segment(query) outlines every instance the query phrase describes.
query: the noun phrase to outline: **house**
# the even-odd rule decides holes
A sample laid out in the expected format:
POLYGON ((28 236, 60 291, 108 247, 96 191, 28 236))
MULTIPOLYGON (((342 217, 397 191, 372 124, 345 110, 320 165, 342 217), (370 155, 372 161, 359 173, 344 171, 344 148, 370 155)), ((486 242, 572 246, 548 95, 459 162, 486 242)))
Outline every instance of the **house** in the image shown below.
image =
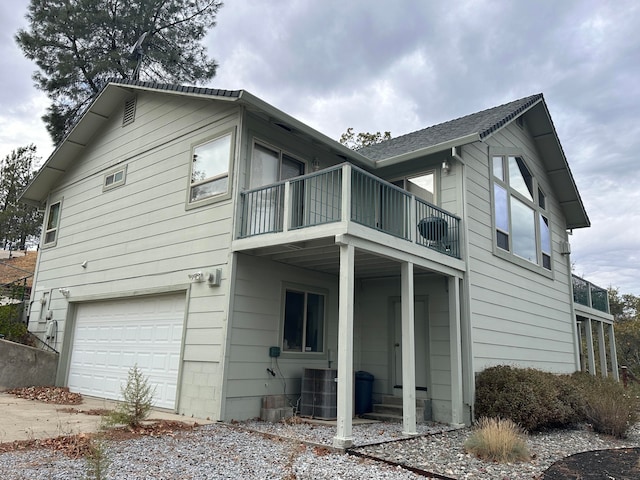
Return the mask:
POLYGON ((88 395, 117 399, 128 368, 136 363, 156 386, 156 405, 187 415, 222 420, 258 417, 263 397, 285 393, 294 403, 300 395, 306 369, 324 369, 337 383, 335 446, 351 445, 355 371, 371 372, 373 396, 391 395, 402 398, 405 433, 416 432, 416 400, 427 399, 434 420, 458 425, 473 419, 474 374, 489 366, 506 363, 564 373, 582 368, 617 375, 611 318, 597 288, 584 281, 574 301, 568 232, 590 224, 542 95, 534 95, 354 152, 247 92, 188 87, 125 80, 108 83, 23 193, 21 200, 47 210, 28 324, 40 335, 51 321, 57 321, 56 345, 61 352, 57 382, 88 395))

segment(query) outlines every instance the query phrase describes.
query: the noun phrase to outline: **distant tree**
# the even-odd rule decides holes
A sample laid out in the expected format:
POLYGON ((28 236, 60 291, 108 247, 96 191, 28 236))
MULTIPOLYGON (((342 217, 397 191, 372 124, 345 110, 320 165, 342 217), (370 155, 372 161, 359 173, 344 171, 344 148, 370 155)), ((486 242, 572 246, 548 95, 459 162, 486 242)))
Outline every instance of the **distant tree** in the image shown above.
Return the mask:
POLYGON ((353 150, 357 150, 361 148, 392 139, 391 134, 388 130, 383 133, 379 132, 374 133, 364 132, 354 133, 353 128, 349 127, 346 132, 341 135, 339 142, 344 145, 353 150))
POLYGON ((18 202, 18 198, 34 175, 36 167, 40 160, 36 155, 36 145, 31 145, 14 150, 0 162, 0 239, 3 249, 10 245, 18 249, 25 249, 27 241, 30 237, 39 237, 42 221, 42 216, 35 207, 29 206, 18 202))
POLYGON ((619 365, 626 366, 634 373, 636 377, 640 378, 640 297, 630 294, 620 294, 617 288, 608 288, 610 311, 614 317, 615 323, 615 334, 617 355, 619 365))
POLYGON ((213 78, 218 64, 207 56, 206 47, 199 43, 215 24, 216 15, 223 2, 216 0, 31 0, 26 17, 29 23, 28 28, 19 30, 15 38, 27 58, 34 60, 39 68, 33 76, 36 86, 47 94, 52 102, 43 118, 54 142, 58 144, 108 78, 135 78, 170 83, 196 83, 213 78), (140 48, 132 49, 141 38, 140 48), (139 58, 142 69, 137 69, 139 58))

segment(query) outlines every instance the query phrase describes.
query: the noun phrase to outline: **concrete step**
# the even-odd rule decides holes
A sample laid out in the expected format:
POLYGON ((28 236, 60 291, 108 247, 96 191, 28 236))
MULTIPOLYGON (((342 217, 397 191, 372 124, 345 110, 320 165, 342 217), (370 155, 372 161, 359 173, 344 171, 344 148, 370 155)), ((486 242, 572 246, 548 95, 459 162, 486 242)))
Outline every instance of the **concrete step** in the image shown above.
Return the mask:
POLYGON ((398 415, 378 413, 370 412, 372 413, 367 413, 362 415, 361 417, 366 419, 375 420, 383 422, 387 422, 402 423, 403 419, 402 415, 398 415))
MULTIPOLYGON (((381 397, 381 403, 384 404, 394 405, 398 405, 403 406, 403 398, 400 396, 389 395, 385 395, 381 397)), ((421 408, 424 404, 424 399, 416 398, 416 406, 421 408)))

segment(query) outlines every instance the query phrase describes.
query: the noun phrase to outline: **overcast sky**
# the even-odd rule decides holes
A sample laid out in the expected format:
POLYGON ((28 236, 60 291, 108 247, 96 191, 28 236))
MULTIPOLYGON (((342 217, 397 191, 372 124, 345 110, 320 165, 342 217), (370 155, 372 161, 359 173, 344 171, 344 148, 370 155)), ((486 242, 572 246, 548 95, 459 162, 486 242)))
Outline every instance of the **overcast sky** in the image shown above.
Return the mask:
MULTIPOLYGON (((640 144, 640 3, 636 0, 599 1, 543 0, 464 1, 447 0, 417 1, 303 1, 227 0, 207 41, 210 55, 220 64, 217 76, 207 86, 230 89, 245 89, 335 139, 350 126, 357 131, 389 131, 396 136, 532 94, 543 93, 593 227, 575 231, 571 238, 574 272, 603 287, 616 286, 624 293, 640 294, 640 183, 638 163, 640 144)), ((1 1, 0 6, 0 59, 0 155, 4 156, 17 147, 34 142, 45 159, 53 149, 40 118, 49 102, 34 88, 31 75, 36 65, 23 58, 12 37, 23 26, 28 0, 1 1)))

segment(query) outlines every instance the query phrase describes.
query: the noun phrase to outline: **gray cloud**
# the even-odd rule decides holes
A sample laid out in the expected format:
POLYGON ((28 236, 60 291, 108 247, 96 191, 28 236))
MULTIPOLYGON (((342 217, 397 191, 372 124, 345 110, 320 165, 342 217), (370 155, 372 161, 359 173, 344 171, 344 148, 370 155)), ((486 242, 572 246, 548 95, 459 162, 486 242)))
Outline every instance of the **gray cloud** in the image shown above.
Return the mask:
MULTIPOLYGON (((640 213, 640 184, 636 157, 640 147, 640 35, 640 4, 634 1, 567 0, 563 1, 510 2, 483 0, 418 2, 406 0, 390 2, 366 0, 308 2, 299 0, 268 2, 257 0, 227 0, 207 41, 209 52, 221 65, 211 86, 234 89, 244 88, 335 139, 350 125, 358 131, 389 131, 398 135, 535 93, 543 92, 593 226, 575 233, 572 240, 576 272, 603 286, 616 285, 623 291, 640 295, 640 213)), ((27 0, 0 6, 0 51, 11 73, 2 72, 0 127, 7 123, 6 111, 14 112, 24 124, 18 145, 42 134, 34 111, 47 105, 31 101, 36 92, 29 77, 35 66, 20 57, 12 38, 26 10, 27 0)), ((8 143, 0 132, 0 148, 8 143)))

